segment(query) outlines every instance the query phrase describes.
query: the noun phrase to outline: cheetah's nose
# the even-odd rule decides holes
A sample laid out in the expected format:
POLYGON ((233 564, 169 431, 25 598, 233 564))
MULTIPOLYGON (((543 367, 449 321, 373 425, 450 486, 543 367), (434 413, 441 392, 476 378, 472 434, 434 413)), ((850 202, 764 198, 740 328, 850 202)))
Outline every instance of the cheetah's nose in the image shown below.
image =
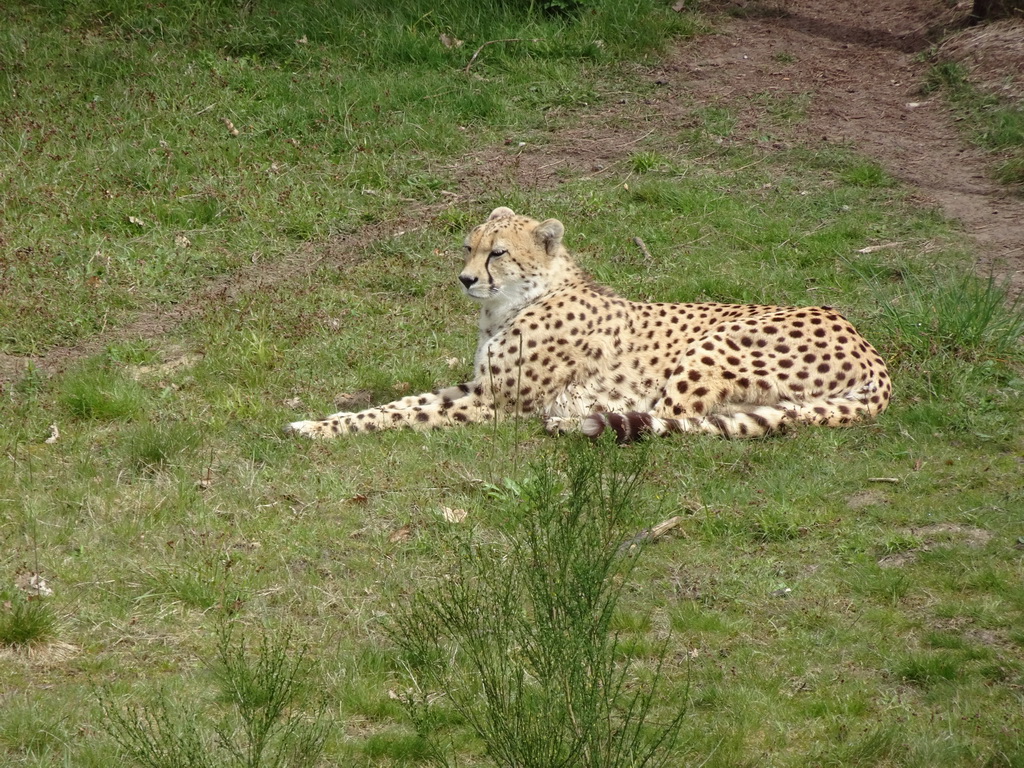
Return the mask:
POLYGON ((464 274, 461 274, 459 277, 460 282, 468 289, 478 282, 478 278, 464 274))

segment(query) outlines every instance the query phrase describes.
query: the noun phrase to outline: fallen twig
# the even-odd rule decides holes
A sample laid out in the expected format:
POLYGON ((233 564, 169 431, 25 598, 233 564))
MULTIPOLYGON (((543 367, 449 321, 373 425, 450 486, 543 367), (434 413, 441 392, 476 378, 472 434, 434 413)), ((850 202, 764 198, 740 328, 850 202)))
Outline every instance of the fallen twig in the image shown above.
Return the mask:
POLYGON ((638 246, 641 251, 643 255, 648 261, 652 261, 652 255, 648 248, 642 239, 638 236, 633 238, 633 242, 638 246))
POLYGON ((620 547, 620 551, 628 550, 644 542, 650 542, 662 536, 670 530, 675 527, 683 520, 683 516, 674 516, 650 528, 642 530, 630 539, 623 543, 620 547))
POLYGON ((856 252, 860 254, 869 254, 874 252, 899 246, 904 243, 895 241, 882 244, 874 245, 857 250, 856 252))

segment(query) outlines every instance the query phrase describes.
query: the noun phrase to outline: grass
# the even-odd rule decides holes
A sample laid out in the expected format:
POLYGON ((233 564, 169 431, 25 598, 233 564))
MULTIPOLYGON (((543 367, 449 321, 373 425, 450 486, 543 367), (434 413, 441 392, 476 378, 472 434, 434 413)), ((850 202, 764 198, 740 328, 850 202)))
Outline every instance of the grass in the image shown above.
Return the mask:
POLYGON ((231 763, 248 768, 285 765, 311 766, 316 764, 329 732, 329 725, 323 717, 323 711, 305 714, 298 705, 299 695, 309 673, 304 651, 291 648, 289 636, 272 637, 264 633, 255 649, 235 635, 235 628, 225 623, 220 629, 216 660, 211 670, 221 703, 230 707, 230 714, 218 721, 209 716, 205 719, 196 703, 162 701, 155 706, 125 707, 108 699, 102 702, 106 717, 105 727, 124 755, 135 764, 156 768, 175 766, 195 768, 231 763))
POLYGON ((0 594, 4 598, 0 610, 0 647, 11 649, 28 648, 45 642, 55 636, 58 625, 58 618, 49 602, 38 599, 29 599, 20 593, 5 593, 0 594))
MULTIPOLYGON (((546 436, 535 421, 424 434, 392 433, 321 444, 283 438, 282 423, 331 410, 340 395, 379 401, 462 379, 476 347, 472 310, 455 289, 462 235, 497 205, 564 221, 567 244, 596 278, 634 299, 833 304, 851 319, 891 363, 896 399, 878 423, 746 443, 693 436, 650 443, 622 537, 678 514, 676 532, 648 546, 627 577, 598 582, 620 590, 609 624, 629 694, 660 670, 660 702, 685 709, 669 765, 1017 765, 1024 757, 1019 724, 1023 596, 1019 547, 1024 376, 1020 308, 1008 305, 999 285, 965 275, 972 254, 953 226, 917 204, 886 172, 851 153, 819 146, 764 150, 739 130, 728 104, 691 105, 686 119, 665 123, 644 102, 642 37, 655 45, 700 23, 660 7, 608 2, 563 18, 512 7, 369 3, 335 13, 331 5, 81 2, 4 5, 0 81, 13 97, 0 116, 3 161, 0 325, 4 352, 23 355, 84 341, 97 352, 57 375, 31 368, 0 397, 0 616, 42 604, 55 620, 24 647, 0 646, 0 762, 14 766, 146 764, 146 754, 218 766, 299 754, 281 738, 312 725, 308 765, 432 765, 437 738, 462 765, 494 764, 470 718, 426 687, 420 731, 404 705, 410 670, 389 627, 429 585, 443 584, 455 536, 505 557, 521 530, 543 456, 545 482, 564 483, 575 452, 601 449, 546 436), (553 136, 599 125, 622 131, 599 171, 573 166, 547 187, 517 167, 520 140, 540 159, 553 136), (41 573, 55 594, 28 602, 9 586, 26 569, 41 573), (141 319, 185 305, 184 322, 149 333, 141 319), (265 680, 288 682, 288 706, 274 707, 265 680), (467 511, 464 523, 444 523, 442 507, 467 511), (524 42, 490 45, 463 71, 482 42, 509 37, 524 42), (446 48, 441 32, 466 43, 446 48)), ((765 121, 801 119, 797 102, 765 121)))
POLYGON ((664 651, 654 669, 638 673, 639 646, 627 634, 650 628, 618 608, 638 553, 622 545, 643 521, 635 514, 646 454, 641 450, 623 454, 608 439, 598 448, 577 439, 564 453, 546 455, 534 462, 518 493, 506 496, 506 506, 495 505, 507 535, 495 543, 454 535, 447 538, 448 555, 437 583, 422 588, 391 622, 390 633, 409 671, 407 707, 420 735, 447 765, 458 758, 456 749, 442 745, 438 717, 453 708, 471 727, 489 757, 502 766, 576 765, 601 767, 666 765, 686 708, 684 702, 669 707, 657 706, 664 651))
POLYGON ((558 111, 595 97, 595 87, 621 51, 647 51, 668 36, 694 28, 692 17, 619 0, 602 2, 578 18, 525 14, 510 4, 455 3, 442 7, 416 1, 346 5, 318 2, 296 9, 292 3, 274 1, 239 7, 231 3, 51 2, 4 4, 0 72, 11 106, 0 118, 3 211, 0 224, 11 236, 4 246, 0 349, 30 354, 89 336, 152 305, 176 304, 204 279, 228 273, 254 258, 272 262, 305 241, 353 231, 364 221, 392 216, 407 200, 436 201, 454 182, 447 163, 472 147, 556 121, 558 111), (483 49, 469 77, 462 71, 474 48, 497 38, 517 41, 483 49), (463 48, 444 44, 442 35, 465 41, 463 48))

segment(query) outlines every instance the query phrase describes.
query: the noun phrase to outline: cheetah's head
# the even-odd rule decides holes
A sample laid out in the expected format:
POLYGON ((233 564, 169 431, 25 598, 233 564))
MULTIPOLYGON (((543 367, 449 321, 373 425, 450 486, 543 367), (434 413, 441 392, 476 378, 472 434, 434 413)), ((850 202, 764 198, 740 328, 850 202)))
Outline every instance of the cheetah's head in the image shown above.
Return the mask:
POLYGON ((516 303, 529 300, 543 291, 549 280, 559 272, 559 265, 568 264, 568 256, 562 244, 564 229, 563 224, 554 218, 540 222, 525 216, 517 216, 510 208, 500 207, 494 210, 486 222, 473 229, 465 240, 466 264, 459 278, 469 298, 482 302, 494 301, 516 303))

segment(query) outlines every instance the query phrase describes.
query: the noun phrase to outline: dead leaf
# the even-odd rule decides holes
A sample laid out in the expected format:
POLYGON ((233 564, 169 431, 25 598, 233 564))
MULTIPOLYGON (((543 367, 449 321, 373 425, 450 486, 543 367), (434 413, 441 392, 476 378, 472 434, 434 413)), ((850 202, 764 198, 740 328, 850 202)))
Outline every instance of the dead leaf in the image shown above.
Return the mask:
POLYGON ((304 45, 309 43, 308 38, 305 34, 303 36, 295 41, 297 44, 301 44, 304 45))
POLYGON ((406 541, 410 538, 412 529, 410 525, 407 524, 397 529, 390 534, 388 538, 389 543, 398 543, 406 541))
POLYGON ((857 253, 862 254, 869 254, 878 251, 900 246, 902 242, 893 241, 893 242, 870 246, 857 250, 857 253))
POLYGON ((680 0, 672 5, 672 10, 676 12, 683 12, 686 8, 687 4, 686 0, 680 0))
POLYGON ((128 216, 129 223, 133 224, 139 227, 145 227, 145 222, 141 218, 133 216, 128 216))
POLYGON ((368 498, 365 494, 357 493, 348 499, 346 503, 360 504, 364 504, 368 503, 368 498))
POLYGON ((225 117, 222 120, 230 135, 234 137, 239 136, 240 132, 234 125, 231 120, 225 117))
POLYGON ((281 403, 286 407, 293 409, 299 408, 302 404, 301 398, 297 397, 286 398, 281 403))
POLYGON ((35 597, 39 598, 53 596, 53 590, 48 587, 44 578, 37 573, 29 571, 18 574, 15 580, 15 587, 24 592, 30 597, 35 597))
POLYGON ((47 444, 53 444, 57 442, 60 437, 60 433, 57 425, 58 424, 54 423, 49 426, 50 432, 50 436, 43 441, 47 444))
POLYGON ((411 386, 408 382, 397 382, 393 385, 393 389, 397 392, 401 393, 409 390, 411 386))
POLYGON ((174 242, 175 246, 183 249, 191 247, 191 241, 185 235, 179 234, 174 236, 174 242))
POLYGON ((445 506, 441 506, 441 514, 445 521, 452 523, 460 523, 466 519, 468 513, 463 509, 455 509, 445 506))
POLYGON ((450 36, 444 33, 440 34, 440 41, 447 49, 457 48, 463 46, 464 41, 450 36))
POLYGON ((462 362, 459 358, 455 357, 449 357, 445 359, 446 365, 450 368, 455 368, 461 366, 462 362))
POLYGON ((358 390, 352 393, 340 393, 335 396, 333 400, 335 407, 341 409, 362 408, 370 405, 372 394, 369 390, 358 390))

